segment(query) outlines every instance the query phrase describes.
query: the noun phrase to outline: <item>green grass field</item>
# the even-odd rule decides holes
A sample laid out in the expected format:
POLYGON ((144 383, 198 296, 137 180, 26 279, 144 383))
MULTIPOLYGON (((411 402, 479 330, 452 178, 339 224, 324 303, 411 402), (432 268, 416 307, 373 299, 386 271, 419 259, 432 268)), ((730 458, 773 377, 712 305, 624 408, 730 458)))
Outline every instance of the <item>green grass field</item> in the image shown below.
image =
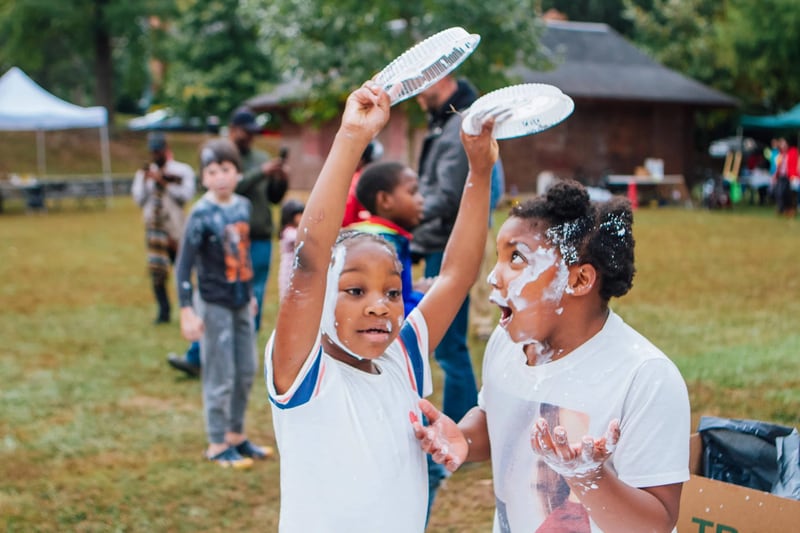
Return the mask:
MULTIPOLYGON (((278 461, 263 462, 248 472, 227 471, 201 460, 204 438, 199 381, 184 378, 166 365, 165 356, 185 349, 176 321, 164 327, 150 325, 156 310, 147 280, 140 212, 128 198, 116 198, 110 208, 67 208, 28 216, 21 210, 0 216, 0 305, 0 377, 0 513, 7 531, 276 531, 279 496, 278 461)), ((617 312, 676 361, 690 388, 694 428, 701 415, 759 419, 797 426, 800 421, 800 288, 797 259, 800 222, 776 218, 772 211, 751 209, 724 212, 666 209, 642 209, 636 212, 637 274, 632 292, 612 305, 617 312)), ((490 530, 493 503, 489 466, 481 464, 456 473, 440 493, 430 522, 430 532, 484 532, 490 530)), ((256 442, 275 445, 263 380, 256 381, 247 420, 250 435, 256 442)), ((259 347, 262 351, 276 310, 277 294, 272 275, 259 347)), ((483 344, 472 338, 476 368, 480 368, 483 344)))

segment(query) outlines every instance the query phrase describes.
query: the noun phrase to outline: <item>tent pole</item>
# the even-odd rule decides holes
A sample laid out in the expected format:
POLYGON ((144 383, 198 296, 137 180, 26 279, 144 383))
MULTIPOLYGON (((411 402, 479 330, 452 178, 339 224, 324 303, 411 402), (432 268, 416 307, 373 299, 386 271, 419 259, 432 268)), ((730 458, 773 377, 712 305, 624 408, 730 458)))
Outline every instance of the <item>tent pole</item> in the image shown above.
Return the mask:
POLYGON ((113 187, 111 179, 111 169, 109 149, 109 137, 107 123, 100 128, 101 157, 102 163, 102 169, 105 187, 106 199, 106 206, 110 207, 113 194, 113 187))
POLYGON ((45 133, 43 129, 36 129, 37 145, 37 165, 39 177, 42 178, 45 176, 46 172, 45 133))

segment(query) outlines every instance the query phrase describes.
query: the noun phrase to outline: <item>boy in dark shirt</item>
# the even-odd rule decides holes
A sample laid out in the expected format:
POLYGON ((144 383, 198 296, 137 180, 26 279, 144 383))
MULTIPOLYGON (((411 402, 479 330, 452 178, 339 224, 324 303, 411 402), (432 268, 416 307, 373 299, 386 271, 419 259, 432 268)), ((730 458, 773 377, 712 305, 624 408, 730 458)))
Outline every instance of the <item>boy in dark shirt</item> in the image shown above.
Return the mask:
POLYGON ((256 306, 251 284, 253 274, 250 256, 249 225, 251 205, 247 199, 233 192, 240 177, 240 158, 235 146, 228 140, 216 139, 206 143, 201 152, 202 181, 208 191, 192 208, 184 233, 176 274, 181 312, 181 332, 187 340, 200 340, 203 396, 208 445, 205 454, 208 459, 226 467, 249 468, 255 459, 265 459, 273 451, 252 444, 245 436, 243 427, 246 407, 256 368, 254 327, 252 319, 256 306), (191 275, 193 268, 196 272, 197 282, 201 302, 196 313, 193 304, 193 290, 191 275))
POLYGON ((402 266, 402 293, 406 316, 418 304, 424 292, 423 280, 415 288, 412 283, 412 265, 410 248, 411 230, 418 225, 422 214, 423 199, 419 191, 417 175, 410 167, 398 162, 383 162, 370 164, 365 168, 358 181, 355 193, 357 200, 372 214, 368 219, 346 226, 350 229, 380 235, 394 246, 402 266))

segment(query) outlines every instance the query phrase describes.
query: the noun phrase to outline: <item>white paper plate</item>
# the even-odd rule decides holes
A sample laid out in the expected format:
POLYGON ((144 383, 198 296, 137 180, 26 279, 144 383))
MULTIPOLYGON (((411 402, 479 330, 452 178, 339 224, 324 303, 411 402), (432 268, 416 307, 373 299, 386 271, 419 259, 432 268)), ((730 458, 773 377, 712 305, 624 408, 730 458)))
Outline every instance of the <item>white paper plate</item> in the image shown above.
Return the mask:
POLYGON ((506 118, 496 124, 493 136, 497 139, 506 139, 539 133, 565 120, 574 111, 574 101, 553 85, 531 83, 511 86, 490 92, 476 100, 466 112, 463 119, 462 128, 466 133, 475 135, 479 133, 483 114, 490 113, 506 118))
POLYGON ((393 105, 418 94, 452 71, 472 53, 479 43, 481 37, 477 34, 470 34, 462 27, 452 27, 431 36, 417 44, 396 58, 373 78, 390 96, 393 105))

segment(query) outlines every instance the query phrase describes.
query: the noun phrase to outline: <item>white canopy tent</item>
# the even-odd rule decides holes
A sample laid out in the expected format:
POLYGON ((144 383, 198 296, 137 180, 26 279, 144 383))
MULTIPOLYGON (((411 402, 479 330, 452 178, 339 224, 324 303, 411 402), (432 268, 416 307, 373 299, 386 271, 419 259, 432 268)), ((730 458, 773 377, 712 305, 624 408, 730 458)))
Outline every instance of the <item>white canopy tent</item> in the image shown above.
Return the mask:
POLYGON ((100 136, 102 171, 106 187, 106 196, 111 197, 111 176, 107 110, 103 107, 82 107, 65 101, 51 94, 41 87, 17 67, 12 67, 0 79, 0 131, 37 131, 37 160, 39 174, 43 176, 46 172, 46 164, 44 140, 44 132, 48 130, 57 130, 87 128, 99 128, 100 136))

